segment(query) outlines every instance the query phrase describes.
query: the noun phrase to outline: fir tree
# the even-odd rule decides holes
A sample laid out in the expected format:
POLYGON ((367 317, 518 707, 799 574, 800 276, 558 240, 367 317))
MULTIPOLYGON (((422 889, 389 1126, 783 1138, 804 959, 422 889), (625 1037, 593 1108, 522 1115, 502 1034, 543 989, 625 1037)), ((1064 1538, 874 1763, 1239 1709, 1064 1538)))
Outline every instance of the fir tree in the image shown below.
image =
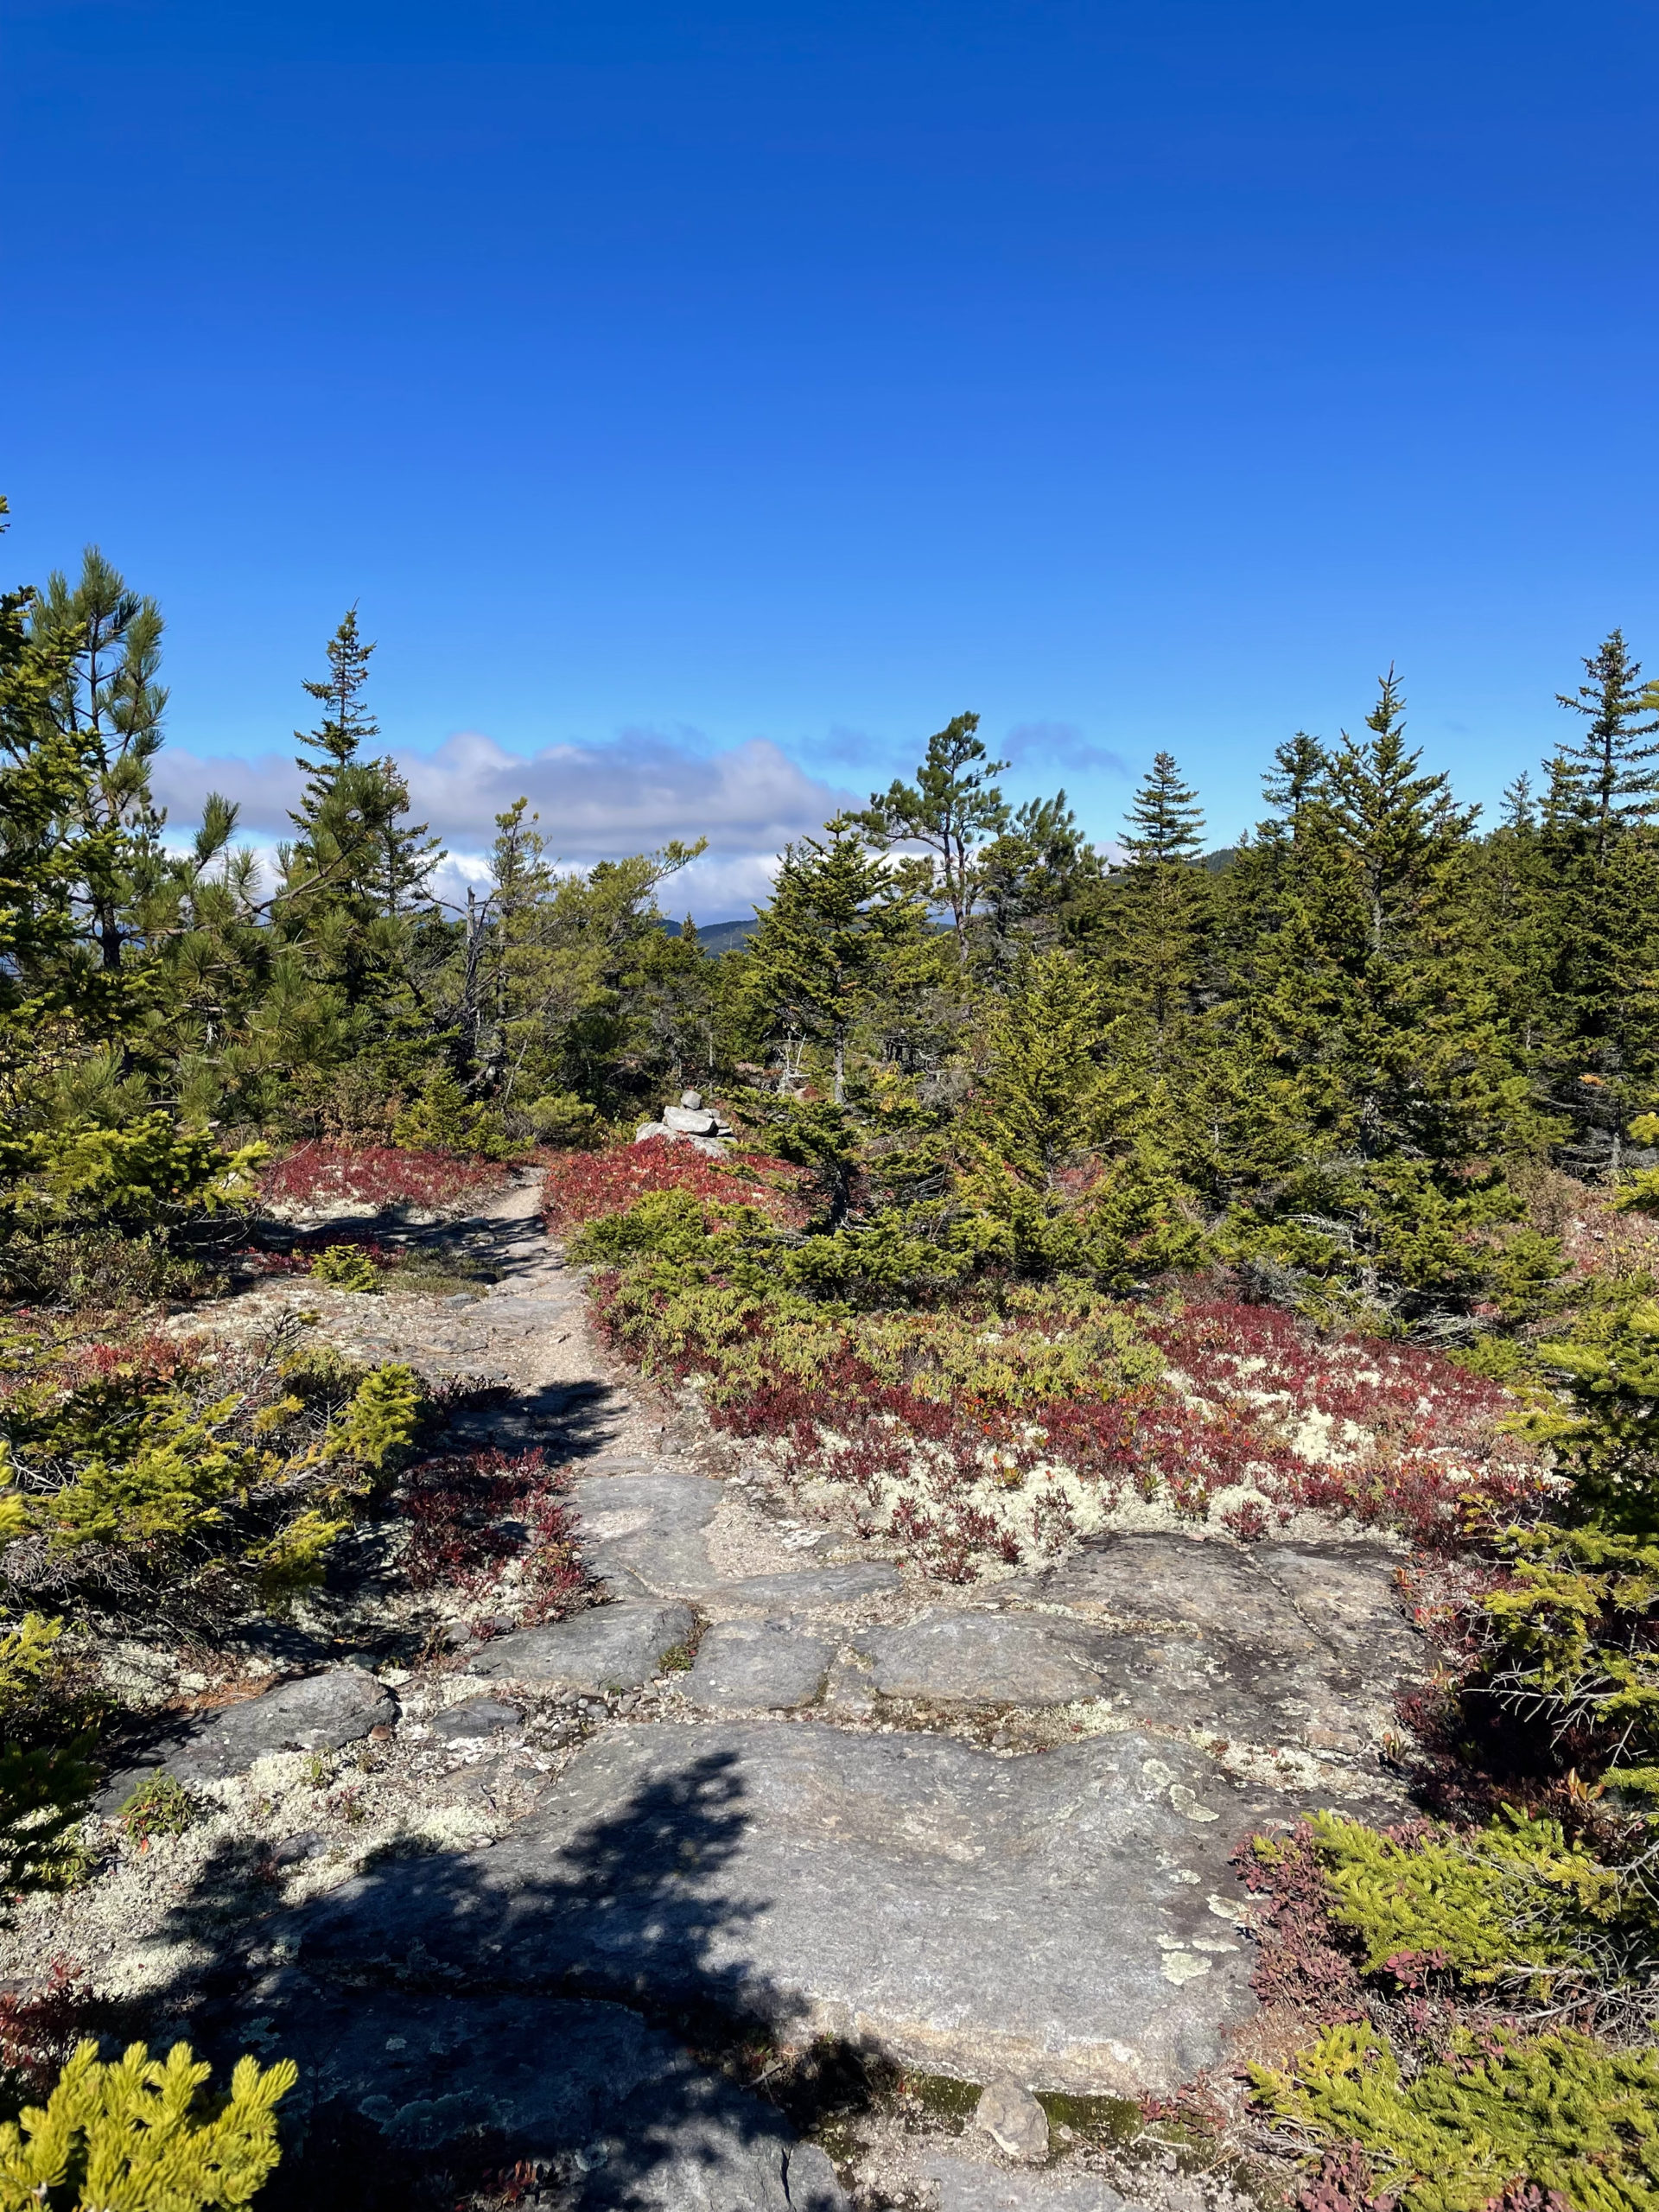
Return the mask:
POLYGON ((869 842, 858 819, 840 814, 826 824, 823 839, 805 838, 785 849, 772 896, 746 950, 744 988, 747 1001, 771 1033, 797 1035, 830 1054, 834 1103, 845 1099, 849 1044, 856 1028, 878 998, 903 984, 905 957, 919 947, 922 914, 918 902, 869 842))
POLYGON ((1193 791, 1182 782, 1173 755, 1160 751, 1131 804, 1124 844, 1129 858, 1114 876, 1109 959, 1118 1006, 1145 1033, 1145 1046, 1154 1071, 1168 1071, 1178 1057, 1178 1039, 1198 1007, 1212 908, 1212 881, 1198 864, 1205 819, 1193 791))
POLYGON ((1583 664, 1589 680, 1571 695, 1557 694, 1558 704, 1583 716, 1588 724, 1579 744, 1564 749, 1567 771, 1592 824, 1596 863, 1604 864, 1618 832, 1648 822, 1659 808, 1659 767, 1649 765, 1659 760, 1659 745, 1639 742, 1659 731, 1652 688, 1640 685, 1641 665, 1630 655, 1621 630, 1615 628, 1583 664))

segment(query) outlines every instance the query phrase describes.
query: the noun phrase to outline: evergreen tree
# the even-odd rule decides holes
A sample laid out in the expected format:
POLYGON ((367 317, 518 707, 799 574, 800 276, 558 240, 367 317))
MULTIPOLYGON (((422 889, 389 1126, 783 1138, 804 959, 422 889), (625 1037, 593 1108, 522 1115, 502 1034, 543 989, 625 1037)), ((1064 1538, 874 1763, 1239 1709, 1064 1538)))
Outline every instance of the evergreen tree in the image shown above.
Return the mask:
POLYGON ((976 736, 979 715, 964 712, 931 736, 912 785, 896 779, 885 794, 872 794, 869 808, 856 818, 860 826, 881 846, 919 845, 931 855, 927 892, 934 904, 950 913, 959 952, 966 955, 969 922, 982 893, 985 848, 1007 830, 1010 811, 995 780, 1009 764, 988 759, 985 745, 976 736))
POLYGON ((1087 929, 1103 872, 1063 788, 1051 798, 1027 800, 1013 814, 1003 831, 982 849, 978 869, 985 909, 983 964, 991 976, 1004 975, 1026 950, 1050 948, 1065 938, 1087 929))
POLYGON ((1251 952, 1248 988, 1235 1015, 1235 1050, 1259 1071, 1259 1094, 1268 1110, 1256 1132, 1258 1183, 1235 1211, 1243 1247, 1355 1284, 1370 1296, 1419 1312, 1466 1304, 1484 1276, 1480 1236, 1513 1205, 1483 1162, 1538 1135, 1491 987, 1472 891, 1474 811, 1455 805, 1445 775, 1421 773, 1420 754, 1405 747, 1400 690, 1390 671, 1360 741, 1344 734, 1322 790, 1305 803, 1287 859, 1283 919, 1251 952))
POLYGON ((29 613, 29 630, 54 671, 42 702, 41 734, 79 753, 79 773, 65 793, 58 833, 65 843, 79 935, 99 967, 114 982, 146 939, 141 911, 167 873, 160 837, 165 819, 150 794, 150 765, 161 746, 167 693, 156 682, 163 623, 156 601, 131 591, 96 546, 87 548, 77 584, 54 571, 29 613))
POLYGON ((1579 744, 1565 747, 1565 767, 1592 826, 1597 865, 1604 865, 1618 832, 1647 823, 1659 808, 1659 767, 1648 765, 1659 760, 1659 745, 1639 742, 1659 731, 1651 687, 1641 686, 1641 664, 1630 657, 1621 630, 1615 628, 1583 664, 1589 680, 1571 695, 1557 694, 1558 704, 1583 716, 1588 724, 1579 744))
POLYGON ((1204 984, 1213 907, 1211 880, 1198 864, 1205 819, 1193 791, 1182 782, 1173 755, 1160 751, 1132 802, 1124 843, 1128 861, 1113 877, 1109 959, 1117 1005, 1143 1037, 1143 1048, 1155 1071, 1166 1071, 1178 1060, 1204 984))
POLYGON ((921 949, 922 911, 918 899, 869 842, 859 818, 840 814, 826 824, 823 839, 806 838, 785 849, 770 902, 747 947, 742 985, 748 1005, 769 1033, 797 1036, 829 1053, 835 1104, 845 1101, 849 1045, 855 1030, 880 997, 900 988, 908 979, 906 963, 921 949))
POLYGON ((424 824, 410 824, 408 785, 391 757, 365 757, 364 746, 380 733, 364 698, 373 645, 360 639, 355 607, 349 609, 327 647, 329 676, 302 686, 325 709, 315 730, 295 734, 309 752, 296 761, 308 776, 298 808, 290 816, 297 836, 278 853, 284 876, 279 912, 285 936, 306 940, 318 976, 341 989, 346 1007, 356 1008, 379 998, 390 984, 400 996, 411 979, 401 959, 408 938, 401 925, 419 901, 442 852, 424 824))

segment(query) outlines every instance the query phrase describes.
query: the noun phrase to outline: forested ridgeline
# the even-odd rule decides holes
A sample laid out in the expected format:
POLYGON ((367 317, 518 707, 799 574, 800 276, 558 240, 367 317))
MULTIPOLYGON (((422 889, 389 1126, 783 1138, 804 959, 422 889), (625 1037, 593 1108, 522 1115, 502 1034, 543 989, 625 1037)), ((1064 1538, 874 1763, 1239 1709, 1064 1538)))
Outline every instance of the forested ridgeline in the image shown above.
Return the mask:
MULTIPOLYGON (((226 1655, 323 1587, 371 1521, 400 1513, 429 1579, 502 1571, 474 1523, 520 1530, 517 1626, 594 1600, 548 1469, 435 1444, 466 1389, 400 1358, 345 1358, 291 1315, 258 1344, 194 1335, 191 1318, 291 1274, 346 1298, 454 1287, 409 1238, 534 1166, 608 1344, 669 1403, 755 1448, 802 1507, 932 1590, 1054 1567, 1088 1538, 1144 1522, 1243 1547, 1313 1529, 1389 1541, 1436 1667, 1372 1755, 1415 1800, 1403 1824, 1325 1815, 1246 1853, 1280 2062, 1183 2120, 1321 2168, 1304 2201, 1459 2212, 1551 2190, 1586 2212, 1658 2202, 1651 1817, 1659 1755, 1659 696, 1616 630, 1563 682, 1560 748, 1485 817, 1413 747, 1392 672, 1354 734, 1288 737, 1265 769, 1262 820, 1219 852, 1176 760, 1159 753, 1121 824, 1080 823, 1065 794, 1014 805, 970 713, 950 720, 904 779, 790 848, 753 931, 716 957, 671 916, 674 882, 702 842, 573 869, 523 800, 499 817, 488 879, 454 905, 369 706, 372 645, 347 613, 314 682, 290 837, 270 855, 238 842, 236 806, 210 796, 198 825, 165 821, 150 787, 166 726, 160 610, 92 551, 79 574, 0 599, 0 1416, 9 1630, 0 1649, 0 1847, 13 1899, 99 1878, 92 1796, 134 1722, 98 1651, 112 1637, 226 1655), (715 1098, 738 1142, 634 1139, 683 1090, 715 1098)), ((246 2069, 219 2111, 185 2062, 101 2074, 84 2051, 58 2088, 56 2182, 35 2134, 0 2139, 0 2187, 66 2186, 139 2113, 169 2112, 177 2202, 245 2203, 271 2169, 284 2069, 246 2069)), ((75 2013, 61 1994, 5 2005, 12 2109, 54 2082, 75 2013)), ((118 1813, 134 1850, 189 1823, 187 1793, 156 1782, 118 1813)))

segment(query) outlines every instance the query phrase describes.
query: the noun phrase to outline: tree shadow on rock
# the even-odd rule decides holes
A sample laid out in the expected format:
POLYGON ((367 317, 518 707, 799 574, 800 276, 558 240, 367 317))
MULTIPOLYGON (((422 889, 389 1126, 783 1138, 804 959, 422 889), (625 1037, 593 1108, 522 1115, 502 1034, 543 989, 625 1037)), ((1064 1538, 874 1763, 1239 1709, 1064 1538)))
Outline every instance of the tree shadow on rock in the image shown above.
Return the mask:
MULTIPOLYGON (((242 1862, 212 1869, 171 1917, 175 1938, 219 1942, 222 1959, 183 2028, 222 2065, 242 2049, 296 2058, 302 2077, 283 2113, 286 2157, 262 2209, 448 2207, 493 2170, 525 2159, 546 2167, 552 2202, 612 2212, 770 2212, 838 2202, 828 2164, 723 2065, 756 2031, 786 2037, 799 2021, 799 2005, 754 1969, 744 1936, 767 1901, 732 1897, 719 1885, 747 1826, 744 1787, 732 1756, 720 1751, 645 1777, 575 1835, 540 1834, 533 1818, 490 1852, 384 1858, 340 1891, 251 1928, 227 1915, 230 1891, 257 1878, 242 1862)), ((200 1977, 154 2012, 180 2014, 203 1990, 200 1977)))

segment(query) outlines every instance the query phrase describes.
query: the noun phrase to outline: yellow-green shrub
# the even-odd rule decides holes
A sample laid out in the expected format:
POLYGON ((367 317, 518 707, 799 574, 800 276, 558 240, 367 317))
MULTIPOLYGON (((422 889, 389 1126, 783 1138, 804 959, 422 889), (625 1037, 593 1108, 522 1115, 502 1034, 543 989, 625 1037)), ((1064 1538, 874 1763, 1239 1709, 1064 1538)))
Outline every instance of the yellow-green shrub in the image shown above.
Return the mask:
POLYGON ((212 2071, 183 2042, 175 2044, 165 2061, 151 2060, 143 2044, 132 2044, 119 2061, 101 2063, 95 2042, 79 2044, 43 2106, 25 2107, 16 2121, 0 2125, 0 2212, 200 2212, 248 2205, 279 2161, 274 2107, 297 2080, 297 2068, 288 2059, 264 2069, 249 2056, 238 2061, 228 2094, 214 2101, 201 2095, 212 2071))

